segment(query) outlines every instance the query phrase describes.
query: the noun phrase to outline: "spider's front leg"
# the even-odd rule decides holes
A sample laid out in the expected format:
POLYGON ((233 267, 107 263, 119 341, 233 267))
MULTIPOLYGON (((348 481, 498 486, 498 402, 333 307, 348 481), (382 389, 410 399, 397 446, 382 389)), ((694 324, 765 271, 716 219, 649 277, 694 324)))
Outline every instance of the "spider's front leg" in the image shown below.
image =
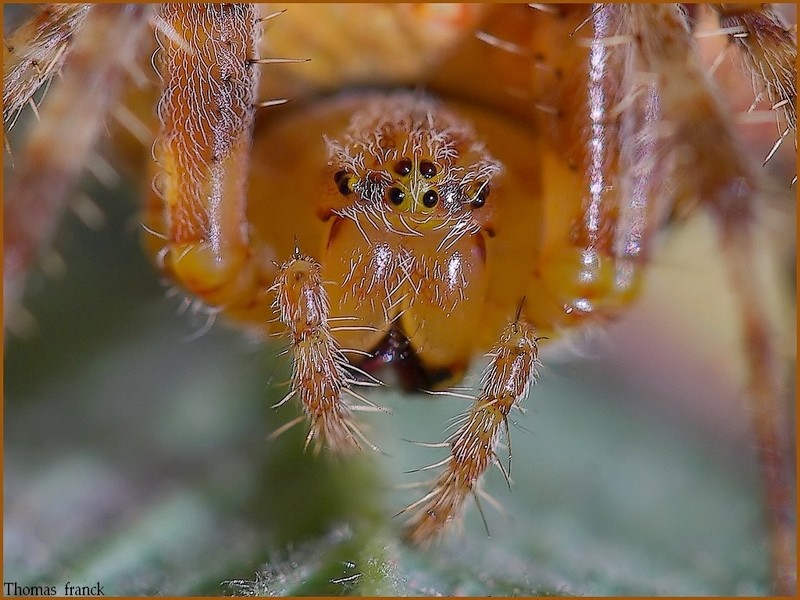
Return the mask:
POLYGON ((499 340, 487 355, 492 358, 482 377, 480 393, 469 410, 461 418, 462 424, 446 443, 451 453, 446 459, 427 468, 445 466, 425 496, 407 507, 399 514, 414 511, 406 526, 408 539, 416 544, 428 544, 439 535, 446 526, 459 517, 465 500, 471 495, 476 499, 481 492, 479 482, 486 470, 493 464, 501 469, 508 481, 509 475, 500 462, 496 451, 504 432, 508 437, 508 415, 527 394, 529 387, 535 380, 538 361, 538 339, 532 326, 526 321, 518 317, 505 327, 499 340))
MULTIPOLYGON (((275 307, 281 321, 289 329, 293 356, 293 367, 291 389, 284 401, 296 395, 310 423, 310 430, 306 439, 306 447, 313 439, 316 452, 324 446, 339 454, 362 448, 362 444, 378 450, 362 433, 352 416, 354 407, 343 401, 342 396, 346 392, 370 404, 350 389, 352 381, 345 370, 350 365, 331 334, 329 298, 323 283, 321 266, 313 257, 302 255, 297 249, 291 259, 282 264, 274 288, 277 294, 275 307)), ((290 422, 276 433, 295 424, 296 420, 290 422)))
POLYGON ((248 181, 253 179, 250 163, 258 75, 256 59, 258 16, 253 5, 165 5, 157 22, 160 48, 156 56, 163 87, 158 111, 161 127, 154 151, 159 170, 153 183, 157 196, 151 198, 146 215, 147 242, 165 272, 185 290, 214 311, 255 326, 264 334, 272 331, 273 302, 280 321, 289 330, 293 360, 292 388, 286 399, 297 395, 312 427, 306 441, 341 452, 367 445, 372 447, 351 418, 352 407, 342 400, 342 393, 352 392, 345 370, 348 363, 331 336, 327 295, 322 280, 319 262, 297 251, 279 269, 272 259, 282 248, 271 239, 255 241, 247 209, 248 181))
POLYGON ((147 228, 158 235, 148 238, 152 250, 157 252, 163 269, 186 290, 210 306, 231 310, 251 304, 258 297, 259 269, 250 250, 245 208, 248 169, 258 81, 258 66, 254 61, 257 44, 257 17, 253 5, 184 5, 168 4, 163 6, 157 25, 160 48, 156 57, 163 90, 158 107, 160 129, 153 153, 159 168, 153 187, 160 200, 151 201, 145 219, 147 228))

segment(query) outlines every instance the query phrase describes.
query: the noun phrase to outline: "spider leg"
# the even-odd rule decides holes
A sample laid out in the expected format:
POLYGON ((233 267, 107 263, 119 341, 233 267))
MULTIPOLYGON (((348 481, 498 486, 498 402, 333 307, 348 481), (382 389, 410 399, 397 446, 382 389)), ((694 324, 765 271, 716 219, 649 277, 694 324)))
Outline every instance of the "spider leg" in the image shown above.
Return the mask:
POLYGON ((255 63, 258 43, 258 13, 252 5, 211 4, 195 5, 165 4, 156 20, 158 49, 153 60, 162 81, 162 92, 158 107, 160 129, 153 150, 158 169, 152 185, 158 198, 151 199, 146 208, 145 225, 149 230, 164 234, 166 242, 154 235, 147 238, 151 251, 160 258, 162 268, 187 291, 209 305, 223 309, 229 314, 259 303, 266 319, 269 314, 269 303, 258 294, 271 285, 261 275, 250 245, 246 214, 247 177, 260 66, 255 63))
MULTIPOLYGON (((699 67, 695 68, 690 64, 680 74, 686 80, 676 82, 670 69, 670 84, 663 86, 660 96, 664 119, 669 124, 674 138, 685 144, 671 151, 675 172, 681 174, 678 191, 686 195, 679 201, 698 202, 712 214, 718 225, 721 246, 728 262, 733 292, 739 297, 748 365, 748 383, 751 411, 767 501, 767 518, 770 529, 774 592, 793 596, 796 586, 795 522, 792 483, 784 461, 787 455, 783 433, 782 382, 783 376, 773 326, 769 321, 764 303, 758 291, 761 287, 756 255, 755 225, 767 192, 761 174, 748 157, 723 106, 699 67), (718 155, 713 167, 699 167, 697 158, 718 155), (679 89, 684 97, 680 100, 666 90, 679 89), (686 111, 685 106, 694 106, 696 110, 686 111)), ((674 61, 689 62, 684 54, 691 46, 683 29, 676 25, 666 39, 655 41, 663 55, 650 57, 649 66, 663 78, 674 61)), ((663 26, 675 13, 669 13, 654 26, 660 31, 670 31, 663 26)))
MULTIPOLYGON (((52 238, 70 197, 70 192, 102 130, 105 117, 113 105, 145 37, 149 12, 147 5, 133 6, 98 6, 87 15, 80 36, 76 37, 62 72, 62 81, 44 98, 40 120, 31 125, 31 131, 15 160, 15 165, 5 189, 4 256, 4 295, 6 326, 14 317, 15 309, 23 292, 25 276, 52 238)), ((18 101, 32 91, 31 64, 25 70, 25 62, 33 60, 30 56, 19 60, 20 77, 29 80, 28 91, 17 91, 11 101, 18 101)), ((56 57, 50 56, 48 65, 52 72, 56 57)), ((60 39, 57 43, 63 52, 65 41, 60 39)), ((73 28, 78 16, 73 15, 73 28)))
MULTIPOLYGON (((717 200, 711 207, 719 223, 722 248, 727 257, 732 285, 740 303, 747 354, 753 425, 757 437, 759 458, 762 467, 772 538, 773 576, 776 593, 790 595, 796 593, 796 514, 792 509, 796 504, 796 482, 792 478, 784 457, 791 456, 782 417, 786 412, 783 384, 785 374, 773 332, 774 326, 769 320, 759 290, 759 269, 754 258, 756 241, 753 229, 754 215, 746 210, 739 218, 730 218, 728 208, 717 200)), ((796 66, 797 52, 796 29, 789 28, 769 5, 747 5, 738 8, 731 5, 713 5, 719 16, 721 26, 737 26, 744 30, 743 34, 731 34, 731 39, 741 51, 744 64, 751 72, 755 83, 765 88, 773 110, 780 115, 779 128, 785 128, 781 139, 791 132, 796 146, 796 66)), ((734 199, 738 203, 757 203, 764 191, 760 186, 753 189, 736 190, 744 197, 734 199)))
POLYGON ((56 73, 60 70, 71 49, 74 34, 81 29, 90 8, 88 4, 53 4, 46 6, 35 16, 20 26, 5 40, 3 68, 3 120, 6 128, 11 129, 18 115, 37 91, 56 73))
POLYGON ((516 319, 506 326, 499 340, 490 352, 492 358, 482 377, 481 392, 465 416, 464 422, 449 439, 450 456, 443 461, 445 468, 432 485, 427 494, 398 513, 414 511, 406 525, 406 536, 414 544, 428 544, 440 534, 444 527, 459 517, 465 500, 476 492, 481 478, 489 466, 498 462, 496 453, 502 432, 506 430, 508 413, 527 395, 529 387, 535 380, 538 361, 538 346, 534 328, 524 320, 516 319))
POLYGON ((306 445, 313 441, 317 451, 324 446, 337 453, 345 453, 361 448, 362 444, 378 449, 362 434, 351 413, 363 407, 381 410, 350 389, 353 382, 347 375, 347 360, 332 336, 329 321, 329 299, 323 283, 321 265, 311 257, 302 255, 297 249, 291 259, 282 264, 274 286, 276 294, 275 309, 290 334, 293 359, 292 379, 290 395, 296 395, 310 422, 310 430, 306 440, 306 445), (351 406, 342 398, 345 393, 365 404, 351 406))
MULTIPOLYGON (((620 126, 621 207, 635 205, 639 200, 635 191, 643 185, 648 197, 668 197, 675 208, 703 207, 717 222, 721 247, 729 267, 732 292, 738 297, 747 359, 749 398, 767 504, 774 592, 793 596, 796 587, 795 528, 793 484, 785 463, 787 453, 783 421, 782 384, 783 375, 775 332, 759 291, 762 287, 756 257, 756 224, 767 193, 763 177, 741 142, 729 112, 698 60, 693 38, 678 7, 669 5, 635 6, 605 7, 599 15, 607 35, 629 37, 633 42, 620 47, 618 58, 610 57, 623 71, 620 78, 624 83, 627 69, 648 74, 642 114, 646 129, 632 128, 633 137, 625 133, 625 119, 620 126), (635 155, 642 140, 652 148, 645 154, 657 157, 659 177, 653 178, 653 162, 642 167, 627 157, 635 155), (647 98, 655 98, 651 114, 647 98)), ((630 235, 632 226, 623 224, 621 240, 630 235)), ((795 94, 776 84, 769 84, 781 94, 795 94)), ((617 255, 624 257, 625 243, 617 245, 617 255)))
POLYGON ((764 88, 774 110, 779 111, 787 129, 796 133, 797 127, 796 104, 796 71, 797 49, 796 31, 789 28, 770 5, 749 4, 745 5, 716 4, 711 6, 718 14, 720 27, 740 29, 729 34, 730 39, 741 52, 745 67, 749 70, 756 84, 764 88))

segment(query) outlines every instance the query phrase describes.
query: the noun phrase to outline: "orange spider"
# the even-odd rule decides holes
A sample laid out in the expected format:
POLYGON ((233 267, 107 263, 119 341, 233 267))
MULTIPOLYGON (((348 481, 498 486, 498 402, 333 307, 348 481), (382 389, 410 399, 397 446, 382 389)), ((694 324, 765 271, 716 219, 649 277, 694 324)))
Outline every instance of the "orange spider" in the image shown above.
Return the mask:
MULTIPOLYGON (((408 389, 445 387, 460 378, 476 354, 487 350, 490 359, 471 407, 443 446, 451 451, 426 495, 408 507, 407 538, 427 544, 460 515, 490 464, 501 466, 497 447, 508 434, 508 416, 535 383, 540 340, 556 338, 562 331, 614 318, 635 298, 655 234, 671 216, 701 205, 715 218, 742 309, 755 425, 769 506, 776 591, 789 593, 795 586, 792 496, 780 438, 780 365, 758 292, 752 230, 765 185, 697 54, 687 9, 674 5, 517 6, 293 7, 261 38, 262 23, 279 13, 249 5, 218 4, 50 9, 7 42, 3 115, 8 123, 69 54, 58 94, 24 149, 9 189, 4 238, 6 303, 14 304, 29 266, 52 231, 52 217, 118 95, 150 21, 156 29, 158 45, 153 62, 162 82, 156 120, 133 121, 132 131, 154 132, 151 191, 145 209, 145 244, 163 273, 209 310, 260 334, 288 334, 293 364, 291 387, 283 401, 300 401, 308 425, 306 445, 340 454, 375 446, 359 428, 358 411, 384 411, 356 388, 380 383, 373 374, 384 363, 395 365, 408 389), (79 96, 81 86, 99 91, 79 107, 58 105, 79 96), (283 72, 263 64, 293 62, 307 54, 313 59, 283 72), (66 129, 80 116, 92 126, 66 129)), ((781 124, 781 139, 795 135, 795 34, 763 5, 714 5, 722 35, 729 36, 781 124)), ((126 104, 137 111, 147 93, 132 91, 126 104)))

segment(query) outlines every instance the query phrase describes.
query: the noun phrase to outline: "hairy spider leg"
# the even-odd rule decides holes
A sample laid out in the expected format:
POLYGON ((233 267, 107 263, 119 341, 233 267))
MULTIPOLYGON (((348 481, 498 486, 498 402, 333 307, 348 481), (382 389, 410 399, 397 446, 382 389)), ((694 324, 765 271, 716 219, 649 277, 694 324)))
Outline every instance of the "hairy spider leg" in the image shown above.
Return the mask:
POLYGON ((718 13, 720 27, 728 31, 729 40, 741 51, 744 64, 751 74, 756 85, 755 89, 765 92, 775 111, 782 115, 783 121, 781 125, 793 133, 797 131, 796 76, 797 48, 796 27, 792 29, 786 24, 773 7, 767 4, 711 4, 711 8, 718 13))
POLYGON ((656 5, 606 9, 611 20, 635 41, 627 47, 627 52, 635 56, 641 71, 651 73, 658 100, 658 134, 653 136, 658 146, 654 151, 667 165, 662 182, 670 181, 672 191, 664 183, 655 190, 663 196, 673 192, 675 205, 702 206, 716 221, 722 251, 729 266, 731 287, 739 302, 744 345, 748 362, 748 395, 767 502, 767 520, 770 532, 774 589, 776 593, 794 594, 796 587, 795 519, 791 478, 783 459, 787 455, 785 446, 782 401, 783 366, 778 357, 777 340, 764 302, 758 291, 762 288, 756 257, 755 227, 767 193, 762 173, 746 151, 720 95, 697 60, 695 43, 678 6, 656 5), (635 34, 644 30, 652 32, 647 37, 635 34), (703 159, 714 155, 713 166, 703 159))
POLYGON ((480 480, 490 465, 497 465, 508 479, 509 475, 498 459, 497 449, 504 432, 508 434, 508 415, 526 396, 537 375, 538 353, 537 337, 534 328, 524 320, 517 318, 506 326, 497 342, 488 353, 491 359, 482 376, 480 393, 470 409, 458 420, 464 422, 447 441, 451 455, 444 461, 444 468, 424 497, 408 506, 399 513, 413 512, 406 525, 406 534, 411 543, 427 545, 442 533, 443 529, 459 517, 466 499, 479 493, 480 480))
MULTIPOLYGON (((23 291, 27 274, 48 247, 70 199, 70 194, 102 132, 104 122, 114 104, 133 63, 144 45, 151 9, 147 5, 133 6, 110 5, 98 7, 87 14, 67 10, 66 17, 59 8, 45 14, 55 17, 59 15, 80 32, 71 45, 63 39, 52 40, 60 49, 57 57, 37 52, 43 42, 37 39, 29 42, 34 48, 28 56, 24 46, 6 50, 14 56, 16 49, 25 55, 7 63, 4 72, 4 107, 13 107, 10 113, 4 112, 4 119, 12 118, 16 107, 55 72, 66 55, 60 84, 52 89, 42 102, 39 120, 33 123, 24 145, 19 152, 12 155, 15 165, 5 189, 4 229, 4 320, 13 319, 23 291), (48 70, 37 79, 30 60, 46 60, 42 67, 48 70), (18 89, 7 77, 16 77, 29 82, 18 89)), ((51 23, 46 18, 43 24, 37 16, 33 21, 43 27, 51 23)))
MULTIPOLYGON (((771 544, 774 590, 777 594, 794 595, 797 587, 796 530, 796 482, 791 475, 791 464, 785 464, 785 457, 791 456, 787 439, 787 428, 781 416, 785 413, 785 403, 780 401, 789 393, 782 393, 786 372, 781 363, 772 331, 774 326, 766 316, 757 281, 759 270, 754 260, 756 242, 752 226, 757 218, 753 212, 765 190, 757 184, 754 189, 747 186, 738 190, 742 193, 730 206, 720 194, 710 200, 710 208, 719 222, 721 243, 728 260, 732 285, 742 304, 742 317, 747 347, 750 395, 754 426, 763 473, 772 538, 771 544), (743 207, 742 214, 736 215, 736 205, 743 207)), ((796 27, 790 28, 769 5, 748 4, 743 6, 731 5, 711 5, 719 15, 720 27, 740 27, 743 31, 729 33, 729 37, 741 51, 744 64, 750 71, 754 80, 764 88, 774 111, 783 116, 778 122, 780 136, 773 147, 770 157, 788 134, 793 134, 795 150, 797 127, 796 73, 797 55, 796 27)), ((752 180, 752 165, 744 165, 739 168, 752 180)))
POLYGON ((196 5, 168 4, 163 6, 156 26, 159 46, 155 60, 162 82, 162 92, 158 107, 160 129, 154 147, 154 155, 159 169, 153 187, 158 199, 151 198, 145 214, 145 225, 150 231, 163 233, 166 241, 155 236, 146 238, 151 251, 158 256, 162 268, 187 291, 208 305, 232 312, 255 303, 270 304, 258 292, 270 287, 272 277, 264 277, 251 251, 245 211, 249 162, 259 68, 255 61, 259 35, 256 11, 252 5, 210 4, 196 5))
POLYGON ((321 265, 312 258, 301 254, 298 248, 289 261, 282 263, 274 288, 276 293, 275 310, 290 333, 293 360, 291 389, 286 398, 296 395, 310 423, 310 430, 306 439, 306 446, 313 441, 315 452, 324 447, 339 455, 361 448, 363 444, 377 450, 367 439, 357 425, 352 415, 354 409, 342 396, 347 393, 365 402, 364 406, 378 408, 351 390, 352 379, 346 374, 349 363, 332 336, 329 323, 330 309, 328 295, 323 284, 321 265))
POLYGON ((39 12, 16 29, 5 41, 3 52, 3 120, 7 130, 12 127, 19 113, 28 103, 36 92, 55 74, 59 72, 71 50, 71 45, 76 33, 80 31, 90 8, 88 4, 54 4, 44 6, 39 12))
MULTIPOLYGON (((765 491, 775 593, 794 594, 796 587, 795 519, 792 478, 783 459, 787 454, 782 393, 784 367, 780 362, 774 328, 759 292, 762 286, 755 258, 755 226, 767 192, 762 174, 746 152, 722 99, 697 58, 696 42, 678 5, 610 5, 594 8, 586 21, 592 27, 588 61, 587 80, 589 138, 583 164, 586 169, 589 197, 583 229, 591 246, 598 214, 602 217, 606 204, 615 215, 607 254, 616 266, 615 286, 642 267, 652 235, 672 212, 684 213, 696 206, 706 209, 718 224, 721 249, 729 265, 732 290, 739 302, 745 351, 748 362, 748 394, 765 491), (618 182, 619 193, 608 205, 596 183, 608 185, 618 182), (597 148, 605 146, 604 153, 594 154, 597 148), (594 201, 595 191, 600 193, 599 202, 594 201)), ((737 43, 745 50, 745 62, 763 79, 787 130, 795 130, 794 109, 786 106, 794 102, 794 85, 781 75, 796 54, 796 43, 786 43, 791 34, 763 9, 755 7, 740 14, 738 24, 750 28, 752 41, 737 43), (755 33, 755 23, 764 27, 755 33)))

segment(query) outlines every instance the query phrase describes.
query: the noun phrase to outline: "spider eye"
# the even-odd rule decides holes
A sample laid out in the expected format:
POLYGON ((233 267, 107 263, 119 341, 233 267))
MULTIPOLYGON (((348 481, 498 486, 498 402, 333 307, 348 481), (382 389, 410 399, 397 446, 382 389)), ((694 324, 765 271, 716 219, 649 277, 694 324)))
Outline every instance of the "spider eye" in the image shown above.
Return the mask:
POLYGON ((398 205, 402 203, 405 198, 405 193, 400 189, 396 187, 390 188, 388 193, 389 199, 393 204, 398 205))
POLYGON ((397 162, 394 169, 397 174, 403 176, 407 175, 411 172, 412 168, 412 164, 411 160, 407 158, 404 158, 397 162))
POLYGON ((485 183, 479 190, 476 196, 471 202, 471 206, 474 208, 478 208, 482 207, 485 203, 488 196, 490 192, 490 187, 488 183, 485 183))
POLYGON ((437 172, 437 167, 430 161, 424 160, 421 161, 419 166, 420 172, 427 180, 435 176, 437 172))
POLYGON ((428 189, 423 196, 422 201, 424 205, 428 208, 433 208, 437 204, 438 200, 438 193, 432 189, 428 189))
POLYGON ((345 170, 340 170, 335 173, 333 178, 338 190, 343 196, 347 196, 353 192, 354 175, 350 172, 345 170))

